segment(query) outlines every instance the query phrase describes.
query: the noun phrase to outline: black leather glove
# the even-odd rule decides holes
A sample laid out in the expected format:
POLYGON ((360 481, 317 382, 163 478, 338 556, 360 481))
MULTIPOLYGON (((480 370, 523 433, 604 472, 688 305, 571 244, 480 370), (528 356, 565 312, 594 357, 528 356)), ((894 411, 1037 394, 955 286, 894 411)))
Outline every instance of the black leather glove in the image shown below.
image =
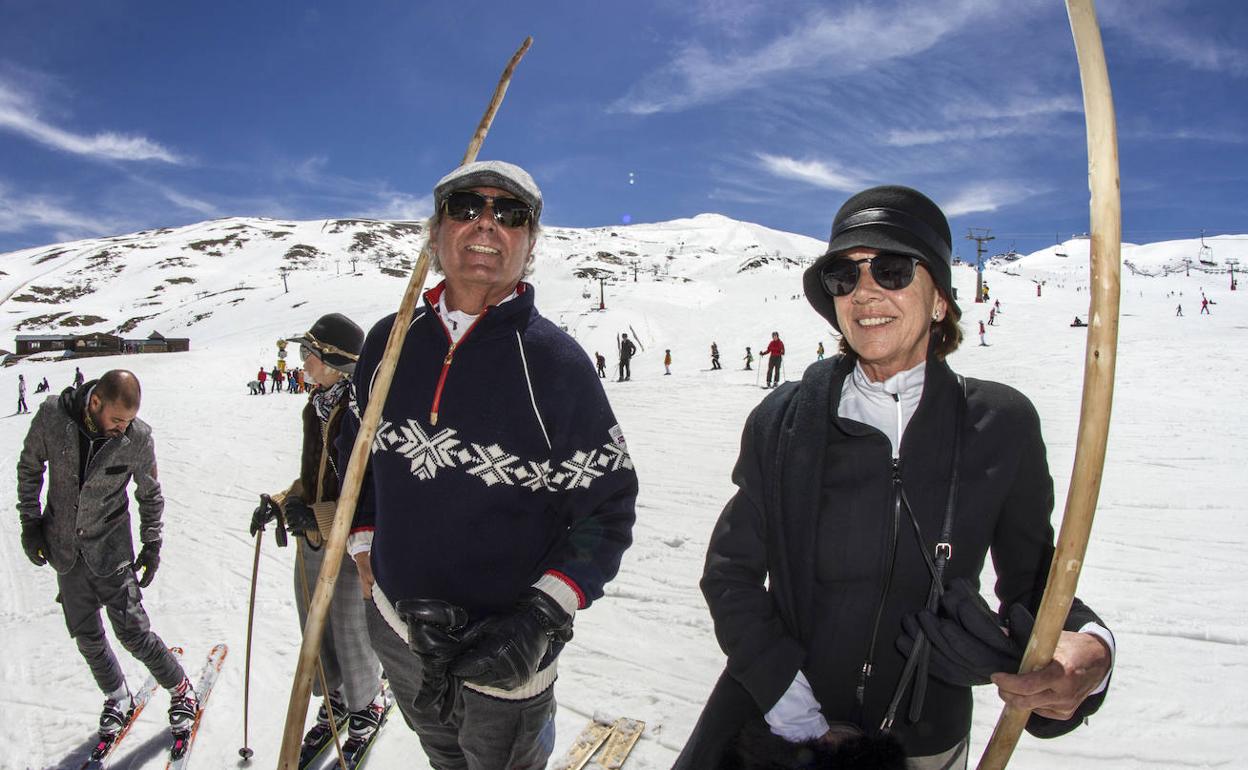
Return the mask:
POLYGON ((432 599, 404 599, 395 604, 396 611, 407 626, 409 649, 420 658, 422 675, 420 688, 413 702, 418 710, 436 708, 440 722, 448 724, 460 694, 462 682, 448 673, 449 665, 462 648, 459 634, 467 623, 468 616, 465 610, 442 600, 432 599))
POLYGON ((897 643, 904 653, 908 654, 920 629, 931 644, 930 673, 938 679, 957 686, 975 686, 989 683, 991 674, 998 672, 1017 673, 1034 621, 1031 613, 1020 604, 1010 606, 1004 625, 1008 627, 1008 634, 1002 627, 1002 619, 992 611, 969 580, 960 578, 954 580, 942 597, 936 612, 927 610, 902 618, 903 632, 897 643))
POLYGON ((463 639, 466 651, 455 660, 450 670, 453 674, 475 684, 512 690, 532 678, 551 643, 561 645, 572 638, 572 617, 549 595, 535 588, 528 588, 517 602, 512 612, 487 618, 468 628, 463 639))
POLYGON ((319 531, 317 520, 312 508, 305 503, 302 498, 296 496, 286 497, 282 507, 288 531, 292 534, 302 535, 314 531, 319 531))
POLYGON ((50 551, 44 532, 42 519, 22 520, 21 525, 21 545, 28 559, 37 566, 42 566, 48 563, 47 555, 50 551))
POLYGON ((132 569, 138 578, 138 584, 140 588, 147 588, 153 581, 160 562, 159 553, 162 541, 152 541, 143 544, 139 554, 132 565, 132 569), (137 575, 142 570, 142 576, 137 575))
POLYGON ((262 530, 279 515, 280 510, 276 504, 268 494, 260 494, 260 503, 253 513, 251 521, 250 534, 253 536, 262 530))

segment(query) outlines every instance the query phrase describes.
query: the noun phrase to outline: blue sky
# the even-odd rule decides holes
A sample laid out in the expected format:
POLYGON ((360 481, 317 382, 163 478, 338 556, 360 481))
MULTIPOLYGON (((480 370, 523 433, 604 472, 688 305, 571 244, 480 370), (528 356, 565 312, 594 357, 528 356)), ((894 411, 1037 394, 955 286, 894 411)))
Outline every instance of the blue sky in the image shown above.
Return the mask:
MULTIPOLYGON (((670 219, 711 211, 825 239, 836 207, 855 191, 879 183, 906 183, 929 193, 949 213, 959 253, 974 254, 967 227, 991 227, 995 249, 1034 250, 1088 228, 1085 138, 1078 73, 1064 7, 1058 0, 881 0, 857 3, 756 1, 478 3, 169 2, 0 0, 0 252, 82 236, 122 233, 225 216, 414 218, 428 214, 431 185, 458 162, 507 58, 528 33, 535 38, 481 153, 529 167, 545 192, 547 225, 591 226, 670 219)), ((1102 0, 1098 4, 1118 116, 1126 240, 1144 242, 1248 230, 1248 4, 1237 0, 1102 0)))

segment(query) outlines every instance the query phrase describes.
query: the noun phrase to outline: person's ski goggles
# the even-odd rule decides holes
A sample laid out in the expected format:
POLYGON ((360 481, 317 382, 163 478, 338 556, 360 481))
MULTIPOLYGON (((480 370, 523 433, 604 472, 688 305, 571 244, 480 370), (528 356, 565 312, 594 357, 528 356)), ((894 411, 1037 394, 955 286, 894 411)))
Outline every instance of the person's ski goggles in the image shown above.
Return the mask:
POLYGON ((475 221, 482 215, 488 202, 492 209, 495 222, 504 227, 515 228, 527 226, 533 218, 533 209, 521 200, 511 197, 502 197, 486 196, 475 192, 465 190, 450 193, 443 202, 443 210, 453 220, 463 222, 475 221))
POLYGON ((847 296, 854 291, 859 281, 861 264, 867 263, 872 277, 881 288, 888 290, 901 290, 911 285, 920 259, 906 255, 889 253, 882 253, 866 259, 854 260, 847 257, 834 258, 822 269, 820 276, 824 287, 832 297, 847 296))

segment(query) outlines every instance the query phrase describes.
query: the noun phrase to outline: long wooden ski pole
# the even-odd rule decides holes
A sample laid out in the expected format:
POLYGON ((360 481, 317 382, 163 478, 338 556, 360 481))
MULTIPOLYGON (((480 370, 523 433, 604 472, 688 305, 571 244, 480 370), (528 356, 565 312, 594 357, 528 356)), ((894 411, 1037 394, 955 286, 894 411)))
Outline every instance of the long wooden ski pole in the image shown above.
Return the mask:
MULTIPOLYGON (((416 264, 402 299, 370 391, 369 404, 363 415, 340 492, 333 526, 325 546, 325 555, 305 625, 299 659, 292 685, 278 768, 282 770, 297 770, 298 755, 321 638, 334 586, 343 557, 371 446, 393 378, 394 370, 428 271, 428 249, 426 243, 416 264)), ((533 41, 528 36, 505 68, 491 100, 469 144, 460 165, 474 161, 505 94, 515 68, 533 41)))
MULTIPOLYGON (((1066 0, 1080 71, 1087 128, 1091 226, 1091 302, 1085 358, 1084 384, 1075 458, 1065 511, 1044 595, 1019 673, 1033 672, 1047 665, 1051 660, 1073 598, 1084 559, 1101 484, 1112 404, 1119 316, 1121 253, 1121 208, 1115 114, 1103 46, 1092 0, 1066 0)), ((1006 706, 978 766, 979 770, 1000 770, 1006 766, 1031 712, 1006 706)))
POLYGON ((243 739, 243 745, 239 750, 239 755, 245 761, 250 760, 254 753, 249 744, 249 700, 251 657, 253 634, 254 614, 257 586, 258 568, 264 531, 262 526, 256 531, 247 624, 244 680, 243 739))

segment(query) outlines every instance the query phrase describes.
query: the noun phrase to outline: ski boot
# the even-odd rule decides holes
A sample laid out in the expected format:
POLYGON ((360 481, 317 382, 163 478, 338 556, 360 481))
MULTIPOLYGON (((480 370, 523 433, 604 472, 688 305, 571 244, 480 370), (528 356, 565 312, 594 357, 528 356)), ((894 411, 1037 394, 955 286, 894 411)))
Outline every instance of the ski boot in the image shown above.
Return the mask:
POLYGON ((347 714, 345 705, 339 693, 335 691, 322 701, 317 713, 315 722, 304 736, 301 746, 299 767, 307 767, 333 740, 333 729, 340 729, 347 723, 347 714), (330 714, 332 710, 334 724, 331 729, 330 714))
POLYGON ((185 677, 181 683, 171 690, 171 700, 168 715, 171 732, 176 736, 180 734, 185 735, 189 732, 199 710, 199 702, 189 679, 185 677))
POLYGON ((363 709, 353 712, 349 715, 348 728, 349 738, 362 742, 368 740, 379 727, 385 714, 386 704, 383 692, 376 697, 373 702, 363 709))
POLYGON ((98 760, 107 754, 118 737, 123 728, 130 720, 134 710, 133 699, 124 686, 106 697, 99 719, 98 739, 91 753, 91 760, 98 760))

